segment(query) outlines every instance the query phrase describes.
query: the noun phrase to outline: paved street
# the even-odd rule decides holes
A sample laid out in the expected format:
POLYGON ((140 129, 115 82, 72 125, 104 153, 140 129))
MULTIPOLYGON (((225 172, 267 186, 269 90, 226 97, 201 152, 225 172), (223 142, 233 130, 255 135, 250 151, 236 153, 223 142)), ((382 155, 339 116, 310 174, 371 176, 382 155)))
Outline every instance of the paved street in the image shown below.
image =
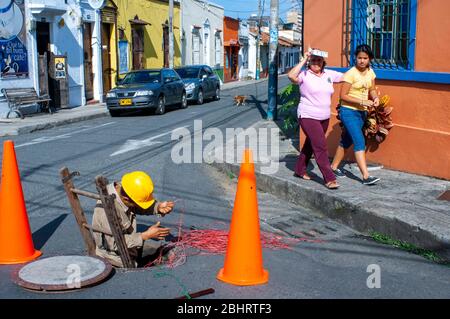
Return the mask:
MULTIPOLYGON (((178 141, 171 141, 172 130, 183 126, 193 132, 194 119, 203 119, 203 129, 216 126, 223 131, 227 128, 247 127, 260 120, 267 106, 267 81, 222 92, 221 101, 189 106, 185 110, 174 109, 161 116, 137 113, 115 118, 107 117, 14 137, 24 193, 35 246, 42 251, 44 257, 58 255, 83 254, 84 246, 61 184, 58 171, 63 165, 82 174, 74 180, 79 188, 95 191, 93 179, 101 173, 111 180, 119 180, 123 173, 135 170, 144 170, 152 176, 157 199, 178 199, 174 212, 162 220, 162 224, 172 228, 175 234, 181 218, 184 228, 194 227, 201 228, 219 222, 229 224, 235 192, 236 179, 227 178, 207 164, 174 164, 171 159, 171 149, 178 141), (239 94, 250 96, 248 106, 232 107, 232 97, 239 94)), ((186 263, 172 270, 164 268, 152 268, 129 271, 118 270, 109 280, 97 286, 70 293, 58 294, 58 298, 172 298, 182 295, 185 289, 192 292, 212 287, 216 292, 203 298, 450 298, 450 267, 434 264, 421 257, 373 242, 344 225, 339 224, 300 206, 294 206, 268 194, 259 193, 259 211, 262 230, 292 236, 300 232, 319 242, 300 242, 288 250, 264 250, 264 266, 270 273, 269 283, 261 286, 237 287, 222 283, 214 278, 223 264, 223 256, 189 256, 186 263), (368 276, 367 267, 372 264, 379 265, 381 272, 381 288, 369 289, 366 284, 368 276)), ((14 284, 9 276, 18 266, 0 265, 0 298, 53 298, 52 294, 28 292, 14 284)), ((155 217, 139 217, 138 222, 140 231, 155 222, 155 217)), ((82 200, 88 219, 92 217, 93 201, 82 200)), ((280 87, 286 86, 289 80, 285 77, 279 80, 280 87)))

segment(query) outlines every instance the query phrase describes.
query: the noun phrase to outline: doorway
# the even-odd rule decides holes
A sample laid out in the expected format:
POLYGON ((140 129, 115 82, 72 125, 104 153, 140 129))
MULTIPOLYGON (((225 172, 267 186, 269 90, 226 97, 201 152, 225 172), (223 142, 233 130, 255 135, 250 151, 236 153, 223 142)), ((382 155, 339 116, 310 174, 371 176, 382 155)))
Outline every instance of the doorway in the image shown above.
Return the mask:
POLYGON ((93 100, 94 96, 93 84, 94 80, 94 74, 92 66, 92 59, 93 55, 92 44, 92 23, 83 23, 83 40, 84 62, 84 78, 86 102, 87 101, 93 100))
POLYGON ((163 44, 164 62, 163 67, 168 68, 169 66, 169 28, 166 20, 166 24, 163 27, 163 44))
POLYGON ((36 38, 38 58, 38 68, 39 90, 39 95, 43 95, 48 94, 52 100, 51 99, 50 104, 53 108, 54 104, 54 95, 53 82, 49 77, 49 72, 48 72, 50 60, 50 24, 46 22, 36 22, 36 38))
POLYGON ((102 23, 102 67, 103 89, 103 94, 106 95, 106 93, 110 91, 112 87, 111 76, 112 71, 111 66, 111 27, 112 25, 108 23, 102 23))
POLYGON ((132 52, 133 70, 139 70, 144 69, 144 30, 142 26, 133 26, 132 29, 132 52))

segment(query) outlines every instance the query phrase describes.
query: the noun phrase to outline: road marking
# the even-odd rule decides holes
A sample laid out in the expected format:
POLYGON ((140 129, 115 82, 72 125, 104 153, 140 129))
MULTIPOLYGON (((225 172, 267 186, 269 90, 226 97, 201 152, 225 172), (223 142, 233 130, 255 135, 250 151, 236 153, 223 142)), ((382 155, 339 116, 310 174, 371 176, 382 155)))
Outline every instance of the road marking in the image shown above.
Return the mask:
POLYGON ((26 146, 38 144, 52 141, 57 140, 69 138, 73 135, 76 134, 94 129, 95 129, 106 126, 116 123, 117 122, 109 122, 104 124, 93 127, 89 127, 75 131, 56 136, 45 136, 38 138, 32 140, 32 141, 15 146, 15 148, 18 148, 26 146))
MULTIPOLYGON (((158 138, 172 133, 172 130, 167 132, 142 140, 128 140, 121 146, 119 150, 111 154, 110 157, 111 157, 132 151, 146 147, 152 146, 153 145, 163 143, 159 141, 153 141, 158 138)), ((180 128, 186 128, 190 126, 188 126, 184 126, 180 128)))

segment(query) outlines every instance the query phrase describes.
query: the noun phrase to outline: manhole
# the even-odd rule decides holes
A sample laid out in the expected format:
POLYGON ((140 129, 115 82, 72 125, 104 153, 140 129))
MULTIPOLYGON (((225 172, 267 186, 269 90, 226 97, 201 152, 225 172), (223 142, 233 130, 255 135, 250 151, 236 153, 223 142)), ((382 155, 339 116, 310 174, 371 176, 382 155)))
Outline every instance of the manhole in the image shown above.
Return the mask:
POLYGON ((29 263, 21 268, 13 275, 13 279, 18 285, 28 289, 40 291, 63 291, 72 290, 94 285, 99 283, 108 277, 112 270, 111 264, 104 259, 98 257, 84 256, 56 256, 42 259, 29 263))

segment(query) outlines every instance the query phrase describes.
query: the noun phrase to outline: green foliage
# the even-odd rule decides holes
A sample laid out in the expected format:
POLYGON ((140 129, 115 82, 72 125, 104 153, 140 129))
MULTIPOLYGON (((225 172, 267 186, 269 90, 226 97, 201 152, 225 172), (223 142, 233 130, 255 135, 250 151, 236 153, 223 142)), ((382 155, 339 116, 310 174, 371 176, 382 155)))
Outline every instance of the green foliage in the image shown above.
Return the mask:
POLYGON ((420 248, 410 243, 405 242, 400 240, 396 240, 384 234, 382 234, 377 232, 373 232, 369 235, 371 235, 372 239, 377 242, 395 247, 400 249, 414 254, 419 255, 431 261, 449 266, 450 266, 450 263, 445 261, 434 252, 429 250, 420 248))
POLYGON ((289 84, 279 95, 279 103, 281 106, 279 110, 280 114, 284 120, 283 121, 283 127, 282 125, 283 130, 287 131, 291 129, 298 129, 297 121, 296 112, 292 112, 297 108, 300 98, 299 86, 295 84, 289 84), (295 115, 292 114, 295 113, 295 115))
POLYGON ((237 177, 231 172, 227 172, 228 177, 232 180, 233 179, 237 177))

